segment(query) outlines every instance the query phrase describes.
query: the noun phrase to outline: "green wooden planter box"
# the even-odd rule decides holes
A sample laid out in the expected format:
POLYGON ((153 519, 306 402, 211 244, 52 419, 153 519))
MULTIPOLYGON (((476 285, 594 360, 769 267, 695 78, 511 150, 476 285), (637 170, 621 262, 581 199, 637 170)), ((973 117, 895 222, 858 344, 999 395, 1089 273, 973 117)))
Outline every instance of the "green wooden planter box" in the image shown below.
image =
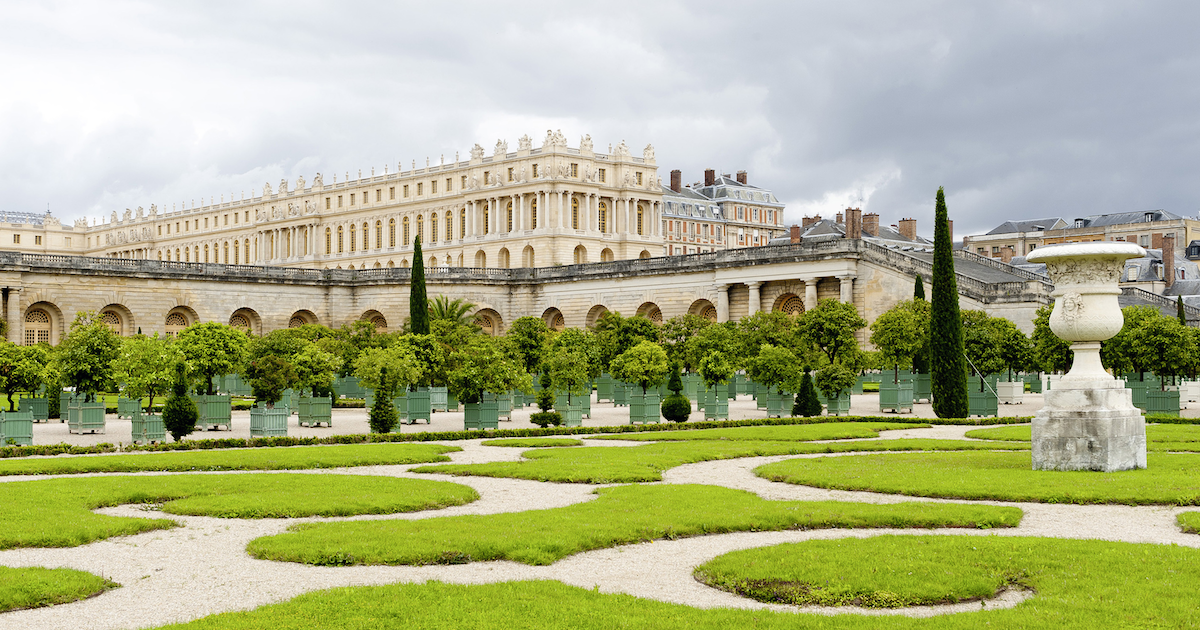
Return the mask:
MULTIPOLYGON (((979 377, 968 377, 968 416, 990 417, 998 415, 998 398, 992 389, 984 386, 982 391, 979 377)), ((990 384, 993 389, 996 385, 990 384)))
POLYGON ((735 387, 734 396, 739 395, 750 395, 753 391, 752 386, 752 382, 745 374, 735 374, 734 378, 735 380, 735 387))
POLYGON ((886 379, 880 383, 879 396, 879 405, 880 411, 890 411, 898 413, 905 411, 911 412, 913 407, 914 389, 912 380, 901 380, 897 384, 890 379, 886 379))
POLYGON ((451 412, 457 412, 459 409, 459 402, 456 396, 452 393, 447 393, 447 406, 446 411, 451 412))
POLYGON ((684 387, 683 393, 692 403, 701 404, 701 400, 700 396, 704 389, 703 378, 698 374, 689 374, 682 375, 682 379, 684 387))
POLYGON ((69 407, 71 402, 76 396, 75 392, 61 391, 59 394, 60 410, 59 419, 60 423, 68 422, 69 416, 69 407))
POLYGON ((831 400, 819 393, 819 398, 825 406, 827 415, 835 415, 837 416, 848 415, 850 412, 851 399, 849 391, 843 391, 838 398, 831 400))
POLYGON ((717 419, 728 419, 729 415, 729 390, 730 386, 728 383, 716 384, 713 388, 706 388, 704 391, 704 412, 706 420, 717 419))
POLYGON ((430 400, 430 405, 431 411, 448 411, 448 391, 447 387, 440 387, 432 386, 429 388, 430 400))
POLYGON ((416 391, 408 392, 407 423, 412 424, 418 421, 422 421, 429 425, 431 421, 431 393, 428 388, 419 388, 416 391))
POLYGON ((287 406, 292 413, 298 413, 298 404, 300 393, 293 389, 288 389, 284 390, 282 400, 280 401, 287 405, 287 406))
POLYGON ((118 397, 117 414, 118 418, 126 418, 131 419, 137 412, 141 410, 141 399, 131 399, 123 397, 118 397))
POLYGON ((644 395, 640 387, 635 387, 631 395, 629 404, 630 414, 630 424, 659 423, 661 419, 661 397, 656 388, 650 388, 644 395))
POLYGON ((1042 381, 1039 374, 1025 374, 1022 380, 1028 384, 1030 393, 1042 393, 1042 381))
POLYGON ((613 402, 614 398, 614 382, 611 376, 607 374, 602 374, 596 381, 596 402, 613 402))
POLYGON ((300 396, 298 400, 298 426, 315 427, 323 423, 327 426, 332 427, 332 397, 320 397, 300 396))
POLYGON ((498 408, 498 417, 511 422, 513 403, 512 403, 514 392, 510 391, 496 396, 496 400, 498 408))
POLYGON ((1132 391, 1132 404, 1144 412, 1148 412, 1148 392, 1151 389, 1148 387, 1149 381, 1126 381, 1126 387, 1132 391))
POLYGON ((288 420, 291 414, 290 409, 282 405, 270 409, 257 406, 250 409, 250 433, 252 437, 265 437, 286 436, 288 420))
POLYGON ((765 408, 768 417, 781 417, 785 415, 790 415, 792 407, 792 398, 788 393, 780 391, 773 387, 766 388, 765 394, 760 391, 760 398, 765 400, 765 408))
POLYGON ((223 427, 227 430, 232 430, 231 416, 232 412, 231 401, 231 396, 227 395, 216 394, 214 395, 194 395, 190 396, 197 407, 198 415, 195 427, 206 432, 210 427, 215 430, 223 427))
POLYGON ((753 394, 756 404, 756 408, 760 410, 766 410, 768 407, 770 388, 761 384, 754 382, 753 385, 753 394))
POLYGON ((221 384, 216 385, 221 393, 233 396, 247 397, 253 395, 253 391, 247 382, 246 382, 237 374, 230 374, 224 376, 221 384))
POLYGON ((33 446, 33 425, 34 420, 32 412, 0 412, 0 446, 33 446))
POLYGON ((590 383, 585 394, 585 395, 580 396, 579 399, 582 405, 581 410, 582 415, 585 417, 591 418, 592 399, 590 383))
POLYGON ((465 429, 497 429, 499 422, 498 402, 493 398, 488 400, 490 394, 485 393, 483 402, 476 403, 464 403, 464 423, 465 429))
POLYGON ((623 406, 628 406, 630 401, 632 386, 622 382, 616 381, 613 385, 613 404, 618 407, 623 406))
POLYGON ((1180 411, 1180 392, 1176 390, 1161 391, 1157 388, 1145 389, 1146 407, 1145 412, 1173 416, 1178 416, 1180 411))
POLYGON ((145 413, 139 410, 131 419, 131 441, 136 444, 163 443, 166 439, 166 432, 161 415, 145 413))
POLYGON ((398 424, 408 424, 408 392, 402 392, 401 394, 393 398, 393 405, 396 411, 398 424))
POLYGON ((34 422, 48 422, 48 399, 44 397, 30 397, 20 399, 19 404, 19 411, 31 413, 34 422))
POLYGON ((931 402, 931 376, 928 374, 916 374, 913 381, 913 396, 914 402, 920 401, 931 402))
POLYGON ((375 401, 374 390, 367 392, 364 398, 364 408, 369 409, 373 407, 375 401))
POLYGON ((339 377, 335 379, 332 389, 337 397, 356 398, 365 398, 367 392, 361 385, 357 377, 349 376, 345 377, 339 377))
POLYGON ((572 395, 569 405, 566 393, 561 393, 556 396, 554 410, 561 414, 563 418, 564 426, 573 427, 582 426, 583 404, 583 394, 572 395))
POLYGON ((68 409, 68 427, 70 433, 81 433, 85 432, 106 433, 105 416, 105 403, 101 401, 92 403, 84 402, 82 397, 75 397, 70 402, 68 409))

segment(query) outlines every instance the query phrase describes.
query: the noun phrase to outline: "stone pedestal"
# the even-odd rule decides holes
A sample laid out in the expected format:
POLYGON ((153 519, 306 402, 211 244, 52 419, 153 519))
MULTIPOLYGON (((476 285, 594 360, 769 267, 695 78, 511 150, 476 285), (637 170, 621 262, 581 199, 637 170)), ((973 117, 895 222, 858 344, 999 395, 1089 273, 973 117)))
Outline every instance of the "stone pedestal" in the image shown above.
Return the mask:
POLYGON ((1089 381, 1064 380, 1045 393, 1045 407, 1036 414, 1032 422, 1032 461, 1034 470, 1087 470, 1109 472, 1146 468, 1146 441, 1144 416, 1132 403, 1132 393, 1114 379, 1089 381))

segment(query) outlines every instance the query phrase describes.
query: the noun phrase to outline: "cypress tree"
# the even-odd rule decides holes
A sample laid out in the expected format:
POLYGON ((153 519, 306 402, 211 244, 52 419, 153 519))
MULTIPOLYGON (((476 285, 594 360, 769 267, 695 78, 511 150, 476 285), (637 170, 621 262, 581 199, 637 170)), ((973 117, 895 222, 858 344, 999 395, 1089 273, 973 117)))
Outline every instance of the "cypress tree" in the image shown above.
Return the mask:
POLYGON ((1187 320, 1184 308, 1184 303, 1180 294, 1177 298, 1177 317, 1182 325, 1187 326, 1187 320))
POLYGON ((923 278, 921 275, 917 275, 915 283, 914 292, 914 299, 922 300, 926 299, 924 287, 923 278))
POLYGON ((410 292, 410 329, 413 334, 429 334, 430 330, 428 304, 426 292, 423 257, 419 235, 414 238, 414 263, 412 269, 410 292))
POLYGON ((965 418, 968 414, 967 374, 953 255, 943 188, 939 188, 936 196, 932 294, 931 307, 929 364, 934 413, 941 418, 965 418))
POLYGON ((822 406, 818 399, 816 390, 811 375, 806 368, 802 377, 800 385, 800 390, 797 394, 793 405, 792 416, 798 416, 809 417, 822 415, 822 406))

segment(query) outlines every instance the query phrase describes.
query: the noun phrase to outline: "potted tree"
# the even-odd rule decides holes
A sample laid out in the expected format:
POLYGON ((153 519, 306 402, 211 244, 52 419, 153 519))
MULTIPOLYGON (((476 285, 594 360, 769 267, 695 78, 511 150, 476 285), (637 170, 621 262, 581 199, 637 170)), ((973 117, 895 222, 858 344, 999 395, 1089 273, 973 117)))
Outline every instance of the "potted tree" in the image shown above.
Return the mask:
POLYGON ((137 443, 163 442, 166 433, 163 418, 153 412, 155 398, 168 392, 177 376, 177 366, 183 362, 182 354, 176 346, 156 333, 151 338, 140 334, 124 340, 117 358, 113 364, 115 378, 124 384, 125 393, 136 403, 130 411, 132 442, 137 443), (148 399, 146 412, 142 413, 141 404, 143 397, 148 399))
POLYGON ((565 345, 561 345, 551 350, 543 363, 544 374, 548 376, 552 387, 556 394, 555 410, 561 414, 567 426, 581 426, 582 410, 582 400, 585 395, 585 387, 589 382, 587 364, 587 358, 579 351, 565 345))
POLYGON ((244 377, 250 385, 256 399, 256 405, 250 409, 250 433, 252 437, 286 436, 288 419, 292 413, 286 405, 277 406, 287 389, 294 386, 297 381, 297 376, 293 365, 281 357, 274 354, 267 354, 249 362, 245 368, 244 377))
POLYGON ((704 411, 706 420, 722 418, 729 419, 730 379, 735 375, 733 367, 721 351, 716 350, 699 360, 699 372, 705 383, 704 411))
POLYGON ((1024 369, 1032 362, 1032 348, 1029 338, 1010 321, 1004 318, 990 318, 997 344, 997 349, 1002 367, 1007 373, 1007 380, 998 382, 997 387, 998 402, 1002 404, 1022 404, 1026 380, 1015 377, 1014 373, 1024 369))
POLYGON ((816 389, 809 369, 806 367, 803 371, 797 395, 794 404, 792 412, 794 416, 810 417, 822 415, 822 406, 818 398, 816 389))
POLYGON ((489 337, 478 336, 473 338, 451 356, 449 362, 448 385, 451 393, 464 403, 464 425, 466 429, 498 428, 499 414, 498 397, 509 393, 515 389, 527 390, 531 386, 529 373, 502 349, 497 341, 489 337))
POLYGON ((790 394, 784 393, 788 390, 795 390, 798 383, 798 360, 794 352, 787 348, 764 343, 757 355, 748 361, 747 370, 750 377, 760 385, 759 398, 764 402, 768 417, 774 416, 780 417, 790 412, 792 399, 790 394))
MULTIPOLYGON (((852 303, 828 299, 818 300, 817 306, 805 312, 800 321, 800 338, 823 355, 821 362, 827 364, 817 375, 817 388, 824 392, 829 390, 821 386, 822 381, 831 386, 842 382, 840 369, 850 370, 852 376, 856 374, 856 369, 862 358, 856 336, 856 332, 867 325, 852 303), (835 363, 840 367, 831 368, 835 363)), ((826 406, 829 413, 848 413, 850 405, 849 391, 855 382, 853 378, 848 385, 836 389, 837 396, 826 399, 826 406)))
POLYGON ((827 412, 831 415, 843 415, 849 413, 850 407, 849 389, 853 386, 856 378, 856 372, 838 362, 828 364, 818 371, 815 381, 816 388, 825 394, 827 412))
POLYGON ((531 414, 530 421, 540 427, 544 428, 549 425, 558 426, 562 425, 563 419, 561 413, 553 410, 555 398, 550 377, 547 373, 543 372, 540 377, 536 394, 536 403, 541 411, 531 414))
POLYGON ((305 345, 303 349, 291 358, 297 377, 296 387, 300 390, 297 402, 298 426, 318 426, 322 424, 332 427, 332 396, 327 394, 338 371, 343 366, 343 359, 321 349, 317 344, 310 342, 305 345))
POLYGON ((1182 375, 1192 362, 1197 350, 1193 336, 1188 329, 1175 318, 1160 315, 1142 320, 1133 331, 1133 350, 1142 357, 1142 364, 1159 376, 1155 387, 1147 388, 1145 412, 1178 416, 1180 409, 1180 393, 1178 387, 1168 387, 1168 378, 1182 375))
POLYGON ((402 423, 407 420, 407 390, 422 378, 422 366, 410 347, 404 344, 395 344, 386 348, 369 348, 360 353, 354 361, 353 370, 356 383, 376 392, 373 407, 382 404, 391 404, 395 410, 398 421, 402 423), (382 390, 388 397, 380 401, 379 394, 382 390))
POLYGON ((883 365, 892 368, 890 378, 881 379, 879 393, 879 411, 889 410, 894 412, 911 411, 914 398, 913 379, 900 379, 900 368, 912 367, 914 357, 922 348, 928 335, 929 315, 929 304, 922 299, 902 302, 880 316, 871 325, 871 343, 876 346, 879 358, 883 365))
POLYGON ((550 345, 550 353, 556 352, 560 349, 566 349, 578 354, 587 379, 582 388, 582 394, 579 398, 581 402, 581 413, 583 417, 591 417, 592 394, 593 386, 602 376, 600 357, 600 348, 596 335, 589 331, 576 328, 567 328, 553 336, 550 345))
POLYGON ((656 388, 662 383, 669 370, 668 358, 665 352, 657 343, 650 341, 641 341, 613 359, 610 365, 610 371, 614 376, 622 381, 636 384, 630 398, 630 424, 652 422, 657 423, 660 418, 660 397, 656 388))
POLYGON ((177 443, 195 430, 198 414, 195 403, 187 394, 188 387, 187 366, 185 362, 181 361, 174 366, 174 377, 171 389, 171 394, 164 405, 162 417, 165 432, 169 433, 177 443))
POLYGON ((406 346, 415 359, 421 375, 417 382, 407 388, 407 405, 405 421, 410 424, 423 419, 426 424, 430 424, 433 407, 433 388, 434 382, 444 378, 445 351, 432 334, 421 335, 409 334, 400 338, 395 345, 406 346))
POLYGON ((232 395, 239 393, 243 395, 251 393, 247 383, 239 376, 245 362, 250 339, 241 329, 215 322, 207 322, 192 325, 179 332, 175 342, 190 367, 190 374, 202 390, 195 397, 198 413, 198 425, 205 428, 224 426, 231 429, 232 395), (232 375, 235 392, 220 394, 216 391, 215 380, 224 375, 227 383, 232 375))
POLYGON ((999 378, 990 378, 1001 370, 1004 364, 1001 359, 996 327, 987 314, 981 311, 963 309, 960 313, 964 347, 969 373, 973 375, 968 378, 968 416, 996 416, 998 412, 998 399, 993 383, 997 382, 999 378))
POLYGON ((670 377, 667 382, 668 395, 663 399, 660 407, 662 416, 669 421, 679 423, 686 422, 689 418, 692 409, 690 400, 682 393, 685 387, 681 378, 679 364, 675 362, 672 366, 670 377))
MULTIPOLYGON (((44 387, 49 358, 45 347, 40 345, 20 346, 7 342, 0 342, 0 386, 7 395, 9 412, 14 411, 15 406, 13 396, 16 392, 37 392, 44 387)), ((49 408, 48 399, 44 396, 29 395, 20 397, 20 412, 29 413, 34 422, 46 421, 49 416, 49 408)))
POLYGON ((69 432, 105 432, 105 404, 102 398, 98 400, 97 393, 108 391, 112 381, 112 362, 116 359, 120 345, 120 340, 116 333, 93 312, 85 311, 77 314, 69 333, 54 353, 55 370, 64 381, 75 388, 76 396, 71 399, 68 408, 68 418, 69 432))

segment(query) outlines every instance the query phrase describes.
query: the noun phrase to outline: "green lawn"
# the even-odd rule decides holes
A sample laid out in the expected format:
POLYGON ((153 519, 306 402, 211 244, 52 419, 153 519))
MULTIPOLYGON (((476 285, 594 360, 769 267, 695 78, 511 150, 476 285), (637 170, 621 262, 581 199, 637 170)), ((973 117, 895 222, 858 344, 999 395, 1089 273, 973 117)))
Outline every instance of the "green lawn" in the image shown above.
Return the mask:
POLYGON ((434 444, 355 444, 347 445, 313 446, 171 452, 71 457, 0 459, 0 475, 75 474, 81 473, 161 471, 176 472, 241 470, 284 470, 423 463, 449 461, 443 453, 463 450, 459 447, 434 444))
POLYGON ((597 500, 560 508, 489 515, 472 515, 424 519, 419 521, 385 520, 298 524, 286 533, 252 540, 246 549, 254 558, 322 565, 380 564, 395 565, 448 564, 506 559, 535 565, 548 564, 574 553, 645 541, 728 532, 826 528, 919 527, 1011 527, 1018 524, 1023 513, 1017 508, 930 503, 882 505, 840 502, 767 501, 745 491, 702 485, 633 485, 597 489, 597 500))
POLYGON ((1182 531, 1186 533, 1200 533, 1200 512, 1185 512, 1177 515, 1177 521, 1182 531))
POLYGON ((0 484, 0 549, 19 547, 73 547, 106 538, 174 527, 176 522, 147 514, 148 518, 111 517, 90 512, 96 508, 126 504, 161 504, 163 512, 236 518, 259 518, 393 513, 432 509, 468 503, 479 498, 475 491, 457 483, 358 475, 252 474, 228 475, 116 476, 112 477, 51 479, 0 484))
POLYGON ((627 447, 592 447, 536 450, 523 453, 524 461, 426 466, 414 468, 416 472, 513 478, 570 483, 626 483, 660 481, 662 471, 684 464, 715 460, 757 456, 872 451, 937 450, 974 450, 985 449, 1028 450, 1030 445, 1011 442, 977 442, 961 440, 902 439, 821 443, 791 442, 760 442, 736 440, 706 440, 656 443, 627 447))
MULTIPOLYGON (((1171 424, 1159 425, 1152 424, 1146 426, 1147 442, 1147 450, 1154 452, 1200 452, 1200 425, 1175 425, 1171 424)), ((966 432, 965 436, 973 439, 1025 442, 1031 442, 1031 425, 1017 425, 973 430, 966 432)))
MULTIPOLYGON (((892 628, 903 630, 974 630, 978 628, 1019 628, 1031 630, 1094 630, 1098 628, 1196 628, 1196 602, 1200 600, 1200 551, 1186 547, 1087 540, 985 537, 933 537, 964 551, 962 558, 994 563, 995 568, 1027 572, 1024 581, 1036 590, 1035 597, 1013 608, 997 610, 981 605, 978 612, 952 614, 923 619, 853 615, 830 616, 719 608, 707 610, 573 587, 551 581, 519 582, 479 585, 454 585, 437 582, 342 588, 305 594, 292 600, 249 611, 225 613, 168 628, 194 630, 308 630, 318 625, 324 630, 381 630, 395 628, 498 630, 544 628, 588 630, 633 629, 643 630, 816 629, 849 630, 892 628)), ((825 568, 829 574, 842 567, 865 572, 871 565, 851 567, 836 563, 825 568)), ((652 578, 644 586, 654 588, 652 578)))
POLYGON ((770 480, 818 487, 942 498, 1089 504, 1096 503, 1183 505, 1200 505, 1200 454, 1151 454, 1147 469, 1114 473, 1042 471, 1032 471, 1030 453, 978 452, 912 454, 860 455, 831 458, 795 459, 762 466, 755 470, 757 475, 770 480))
POLYGON ((1013 551, 1021 548, 1021 542, 994 538, 926 536, 880 536, 866 539, 817 540, 737 551, 720 556, 695 569, 696 579, 706 585, 760 601, 795 605, 844 606, 848 605, 881 608, 948 604, 991 598, 1008 586, 1029 587, 1027 567, 1013 558, 1013 551))
POLYGON ((0 567, 0 612, 48 606, 76 601, 90 597, 121 585, 99 576, 82 571, 62 568, 53 569, 39 568, 20 568, 0 567))
POLYGON ((648 441, 742 440, 743 441, 809 441, 866 438, 876 438, 881 430, 891 430, 921 428, 930 428, 930 424, 872 422, 861 422, 857 423, 837 423, 802 425, 764 426, 696 430, 692 431, 671 431, 640 433, 624 435, 610 435, 593 437, 588 439, 648 441))
POLYGON ((565 447, 580 446, 584 443, 580 440, 567 438, 514 438, 508 439, 485 440, 480 443, 485 446, 514 447, 528 448, 551 447, 565 447))

